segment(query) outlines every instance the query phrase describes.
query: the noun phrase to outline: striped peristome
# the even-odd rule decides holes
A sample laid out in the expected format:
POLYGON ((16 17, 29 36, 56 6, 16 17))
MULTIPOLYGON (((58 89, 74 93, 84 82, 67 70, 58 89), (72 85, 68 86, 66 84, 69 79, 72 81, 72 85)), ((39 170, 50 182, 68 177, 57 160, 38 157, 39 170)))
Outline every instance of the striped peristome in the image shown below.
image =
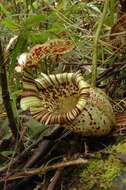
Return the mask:
POLYGON ((38 78, 34 78, 32 70, 37 67, 38 63, 43 56, 63 54, 72 50, 73 48, 73 43, 69 40, 62 40, 52 40, 44 44, 33 47, 28 55, 26 64, 24 65, 23 80, 23 91, 21 101, 21 109, 25 110, 29 109, 33 118, 34 118, 40 122, 48 125, 53 124, 60 124, 66 128, 77 133, 87 136, 100 136, 108 134, 113 126, 115 122, 114 116, 113 112, 112 107, 105 93, 101 90, 96 88, 92 88, 84 79, 80 71, 73 73, 68 73, 52 74, 48 75, 44 73, 41 73, 38 78))
POLYGON ((41 73, 41 78, 34 79, 32 82, 31 79, 27 80, 26 81, 26 77, 27 75, 25 73, 25 80, 23 80, 24 88, 21 103, 22 109, 27 109, 27 100, 29 103, 29 99, 30 99, 31 103, 29 107, 34 118, 35 116, 36 118, 36 113, 40 113, 40 110, 41 110, 41 115, 43 119, 41 120, 45 121, 45 119, 47 124, 55 124, 55 119, 52 117, 57 117, 58 119, 58 123, 62 124, 63 122, 64 124, 64 119, 66 118, 66 122, 69 121, 69 122, 75 119, 83 109, 83 108, 85 105, 85 96, 87 93, 88 92, 84 93, 84 91, 81 95, 81 89, 83 92, 84 88, 89 88, 89 85, 86 86, 81 83, 81 80, 83 80, 83 78, 79 72, 75 73, 66 73, 51 75, 47 75, 43 73, 41 73), (45 90, 50 87, 53 87, 53 90, 56 90, 56 87, 59 89, 59 85, 65 84, 69 85, 70 83, 77 86, 78 84, 78 91, 80 94, 80 96, 76 105, 72 110, 66 113, 60 114, 59 114, 52 112, 52 113, 47 111, 46 115, 44 114, 46 110, 42 107, 43 101, 40 101, 41 99, 38 94, 39 94, 39 90, 44 90, 40 93, 43 93, 45 88, 45 90), (38 107, 42 108, 43 109, 39 109, 36 111, 36 107, 34 110, 34 107, 30 106, 34 104, 34 101, 37 97, 38 101, 36 102, 41 102, 38 107), (51 118, 49 120, 48 118, 48 123, 47 122, 47 116, 51 118), (28 97, 27 96, 28 93, 28 97), (34 111, 35 109, 35 113, 34 111))

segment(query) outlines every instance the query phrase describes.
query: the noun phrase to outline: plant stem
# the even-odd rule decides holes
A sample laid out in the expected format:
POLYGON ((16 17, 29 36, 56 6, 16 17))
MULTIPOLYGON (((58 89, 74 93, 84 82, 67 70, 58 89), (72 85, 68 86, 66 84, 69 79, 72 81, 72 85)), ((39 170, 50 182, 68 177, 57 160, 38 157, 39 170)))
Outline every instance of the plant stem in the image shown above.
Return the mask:
POLYGON ((100 19, 99 20, 97 28, 95 35, 93 49, 93 53, 92 68, 92 79, 91 83, 92 87, 95 87, 96 85, 97 69, 97 60, 98 46, 98 42, 100 34, 103 24, 105 18, 109 3, 109 0, 105 0, 104 5, 103 12, 100 19))
POLYGON ((9 122, 9 126, 13 135, 16 140, 18 136, 19 137, 18 127, 17 126, 16 119, 15 119, 11 103, 10 95, 8 85, 7 76, 6 69, 6 65, 5 63, 9 60, 5 61, 4 54, 2 49, 1 40, 0 43, 0 79, 2 91, 3 102, 6 110, 9 122))
MULTIPOLYGON (((40 174, 45 173, 45 172, 57 169, 62 169, 62 168, 71 166, 76 165, 83 165, 81 164, 86 165, 88 162, 88 160, 79 158, 79 159, 67 161, 63 161, 58 163, 52 164, 54 165, 44 166, 37 168, 32 169, 23 171, 20 172, 15 174, 15 175, 10 176, 5 180, 10 181, 26 177, 40 174)), ((0 182, 4 181, 4 179, 0 179, 0 182)))

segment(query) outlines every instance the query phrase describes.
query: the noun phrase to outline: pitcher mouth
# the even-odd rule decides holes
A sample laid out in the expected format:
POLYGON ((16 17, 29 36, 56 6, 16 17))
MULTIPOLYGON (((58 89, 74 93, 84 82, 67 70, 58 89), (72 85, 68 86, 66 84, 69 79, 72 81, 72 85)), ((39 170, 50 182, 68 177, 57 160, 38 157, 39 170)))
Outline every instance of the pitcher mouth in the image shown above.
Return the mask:
POLYGON ((29 106, 32 116, 32 117, 36 119, 42 123, 49 124, 53 124, 57 123, 62 124, 67 123, 72 121, 81 113, 85 106, 86 102, 86 97, 90 95, 89 94, 86 89, 89 88, 89 84, 84 81, 83 77, 80 72, 76 72, 78 73, 64 73, 53 75, 47 75, 43 73, 42 72, 41 77, 37 78, 34 82, 35 82, 36 90, 35 94, 29 90, 25 89, 24 90, 23 96, 21 101, 22 109, 25 102, 27 105, 28 108, 29 106), (33 100, 37 98, 39 102, 39 104, 37 101, 36 105, 33 100), (28 96, 24 95, 28 94, 28 96), (29 104, 28 106, 28 102, 29 100, 29 104))

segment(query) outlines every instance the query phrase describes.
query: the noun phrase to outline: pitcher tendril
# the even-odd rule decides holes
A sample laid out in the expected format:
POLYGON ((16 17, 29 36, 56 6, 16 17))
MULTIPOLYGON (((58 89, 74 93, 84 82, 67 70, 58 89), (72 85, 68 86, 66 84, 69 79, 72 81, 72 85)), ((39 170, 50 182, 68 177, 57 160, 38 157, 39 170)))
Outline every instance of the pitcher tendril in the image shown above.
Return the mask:
POLYGON ((38 63, 44 56, 53 55, 61 55, 71 51, 74 47, 73 43, 69 40, 62 40, 59 39, 55 40, 51 40, 41 45, 37 45, 31 49, 30 53, 28 54, 26 63, 24 67, 23 78, 23 90, 21 102, 21 109, 25 110, 29 109, 33 118, 44 124, 60 124, 64 127, 70 130, 83 135, 88 136, 100 136, 108 134, 113 126, 115 122, 114 116, 113 112, 112 107, 105 93, 101 90, 96 88, 92 88, 84 79, 82 75, 79 71, 75 73, 66 73, 47 75, 43 73, 37 78, 34 78, 32 72, 32 67, 37 67, 38 63))

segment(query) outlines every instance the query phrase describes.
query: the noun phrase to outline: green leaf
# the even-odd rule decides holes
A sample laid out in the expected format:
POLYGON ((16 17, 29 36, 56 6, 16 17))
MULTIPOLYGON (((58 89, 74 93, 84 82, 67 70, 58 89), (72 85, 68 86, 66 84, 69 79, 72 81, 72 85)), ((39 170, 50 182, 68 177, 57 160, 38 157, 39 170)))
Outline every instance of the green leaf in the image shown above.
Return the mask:
POLYGON ((9 66, 9 78, 12 79, 13 78, 13 74, 15 66, 17 62, 17 57, 21 52, 22 54, 22 52, 24 49, 27 43, 27 34, 28 36, 27 32, 22 32, 19 36, 17 40, 17 42, 13 51, 12 50, 12 55, 11 64, 9 66))
POLYGON ((100 9, 93 3, 89 3, 88 2, 87 7, 92 9, 93 10, 98 13, 101 13, 100 9))
POLYGON ((10 14, 4 6, 4 5, 0 3, 0 12, 4 13, 7 17, 8 14, 9 16, 10 14))
POLYGON ((27 134, 31 136, 33 137, 31 138, 34 138, 43 133, 43 136, 45 134, 44 131, 46 132, 46 129, 48 129, 48 126, 47 126, 43 124, 42 124, 36 120, 32 118, 27 122, 28 130, 27 134))
POLYGON ((50 3, 49 0, 44 0, 44 2, 49 4, 50 3))
POLYGON ((19 26, 14 20, 13 22, 11 17, 9 20, 9 17, 8 19, 4 19, 1 23, 2 24, 7 28, 13 31, 15 31, 19 29, 20 28, 20 24, 19 26))
POLYGON ((68 4, 71 3, 67 0, 63 0, 59 3, 58 4, 56 8, 58 10, 67 10, 68 8, 68 4))
POLYGON ((34 15, 29 17, 24 21, 24 25, 23 23, 25 29, 26 27, 28 29, 29 27, 29 29, 34 26, 38 24, 44 20, 45 18, 46 20, 46 16, 42 15, 34 15))
POLYGON ((57 36, 57 35, 52 33, 49 31, 45 31, 41 32, 37 32, 39 33, 31 32, 29 34, 29 41, 35 43, 43 43, 49 39, 56 38, 57 36))
POLYGON ((9 127, 8 126, 8 120, 6 117, 2 122, 2 118, 1 120, 0 127, 0 143, 4 142, 3 141, 11 138, 12 134, 9 127))
POLYGON ((58 23, 54 23, 50 29, 48 29, 48 32, 57 33, 66 31, 65 27, 62 25, 61 25, 57 22, 58 23))
POLYGON ((39 9, 40 3, 36 1, 32 3, 33 8, 37 9, 38 7, 39 9))

